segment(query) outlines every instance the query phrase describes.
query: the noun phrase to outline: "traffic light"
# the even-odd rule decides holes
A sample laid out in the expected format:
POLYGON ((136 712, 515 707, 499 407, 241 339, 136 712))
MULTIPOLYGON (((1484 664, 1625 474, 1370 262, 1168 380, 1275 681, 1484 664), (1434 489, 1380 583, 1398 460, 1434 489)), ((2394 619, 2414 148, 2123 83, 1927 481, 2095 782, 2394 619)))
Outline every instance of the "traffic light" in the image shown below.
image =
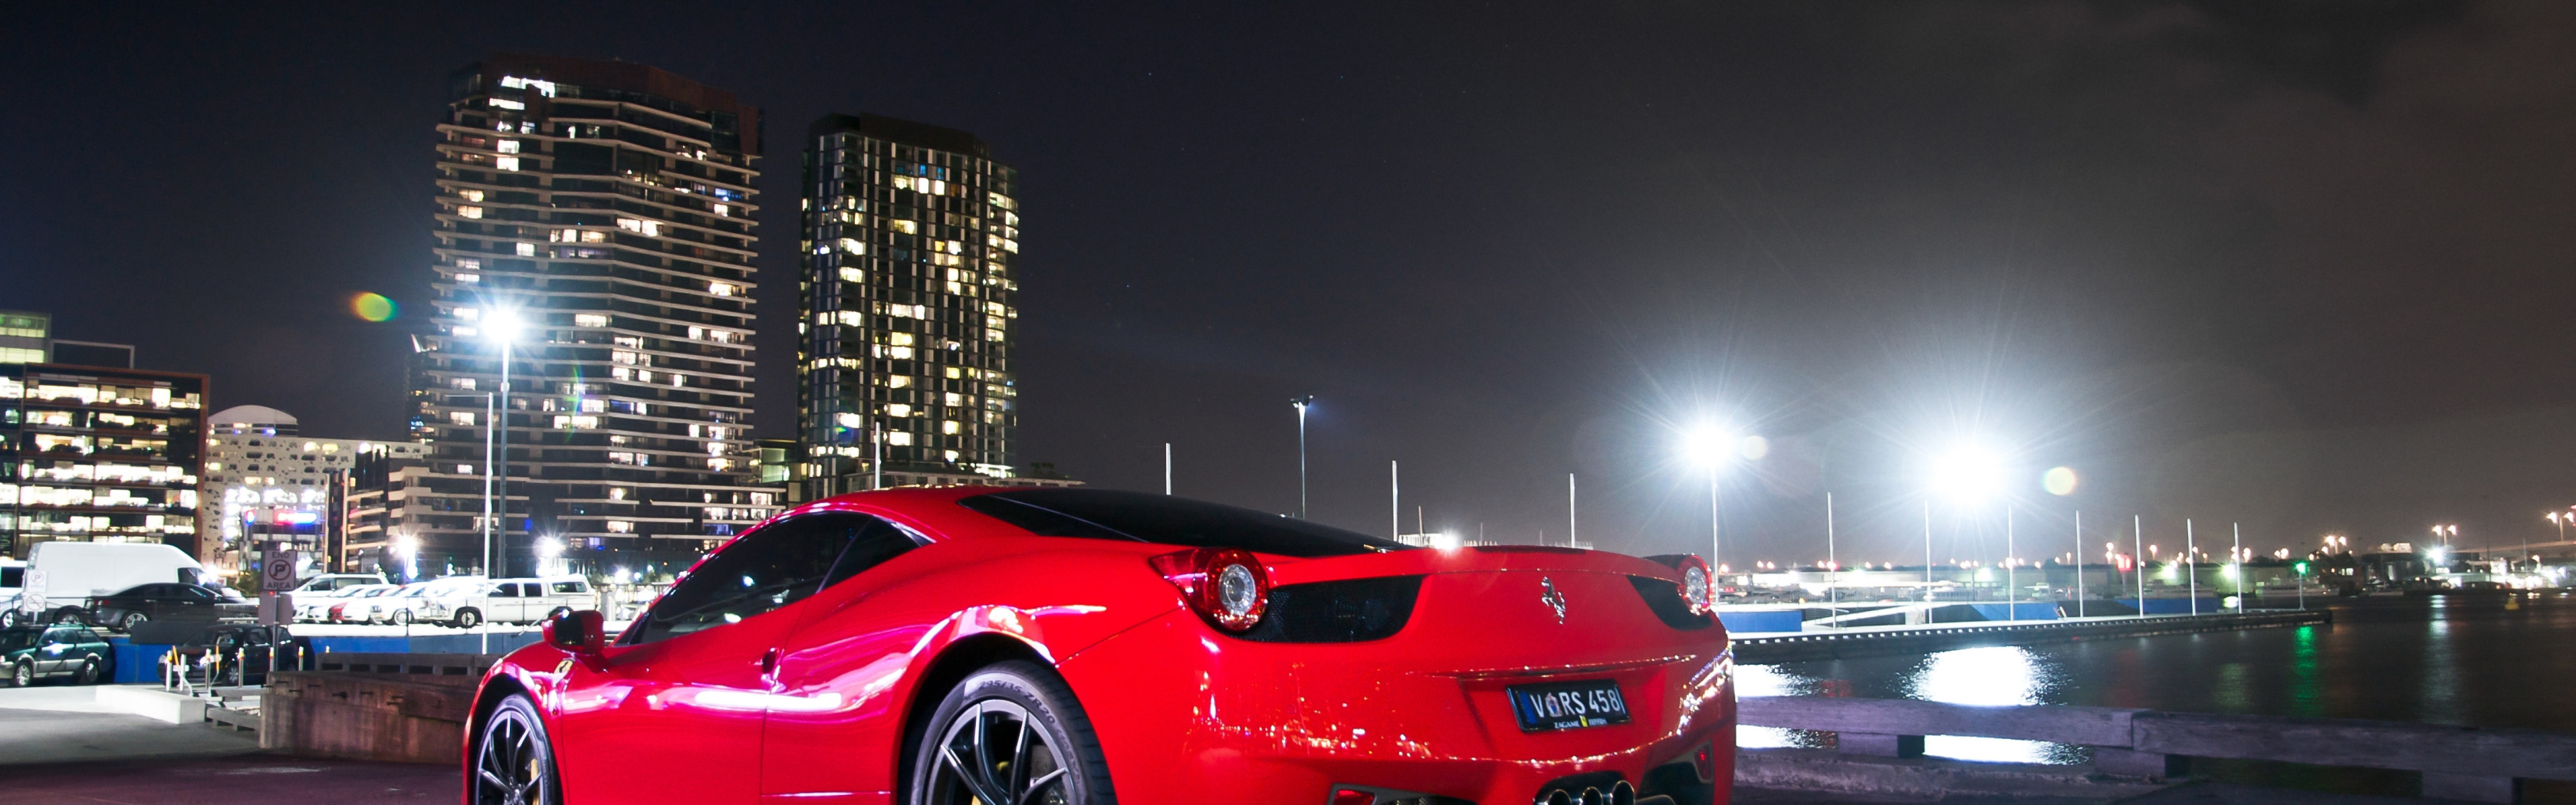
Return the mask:
POLYGON ((2296 562, 2293 566, 2296 574, 2303 576, 2309 572, 2309 563, 2303 560, 2296 562))

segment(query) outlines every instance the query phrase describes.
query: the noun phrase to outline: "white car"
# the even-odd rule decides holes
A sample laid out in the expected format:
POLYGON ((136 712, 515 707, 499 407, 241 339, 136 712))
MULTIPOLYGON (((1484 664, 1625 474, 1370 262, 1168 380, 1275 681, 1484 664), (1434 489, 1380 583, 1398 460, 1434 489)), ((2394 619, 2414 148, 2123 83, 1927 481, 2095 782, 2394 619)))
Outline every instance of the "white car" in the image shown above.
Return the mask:
POLYGON ((298 622, 330 622, 330 610, 333 606, 349 602, 353 599, 379 594, 383 591, 394 589, 395 585, 379 583, 343 587, 325 592, 295 594, 295 617, 298 622))
POLYGON ((421 596, 419 606, 411 611, 412 618, 424 621, 442 621, 461 628, 468 628, 486 622, 513 623, 538 623, 567 612, 598 608, 598 597, 586 578, 577 574, 534 578, 515 578, 473 582, 430 592, 421 596))
POLYGON ((298 597, 322 595, 360 586, 385 585, 390 582, 381 574, 334 573, 317 575, 309 578, 290 592, 298 597))

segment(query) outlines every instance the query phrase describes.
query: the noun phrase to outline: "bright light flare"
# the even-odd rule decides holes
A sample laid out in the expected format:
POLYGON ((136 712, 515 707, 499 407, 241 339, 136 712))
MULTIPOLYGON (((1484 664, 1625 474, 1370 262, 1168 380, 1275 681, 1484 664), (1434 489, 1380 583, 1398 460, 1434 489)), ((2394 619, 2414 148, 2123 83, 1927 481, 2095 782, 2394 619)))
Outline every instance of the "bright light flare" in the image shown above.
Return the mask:
POLYGON ((481 318, 481 331, 487 339, 499 342, 518 342, 524 330, 524 324, 517 310, 510 308, 494 308, 481 318))
POLYGON ((1712 467, 1725 463, 1736 454, 1736 437, 1725 429, 1712 425, 1703 425, 1684 434, 1679 448, 1686 459, 1697 465, 1712 467))
POLYGON ((2005 486, 2005 468, 2002 457, 1982 445, 1962 445, 1939 457, 1932 463, 1928 483, 1933 493, 1959 505, 1979 503, 2002 492, 2005 486))
POLYGON ((2073 494, 2079 486, 2080 479, 2077 473, 2070 467, 2060 466, 2048 470, 2042 474, 2042 489, 2053 495, 2062 497, 2073 494))

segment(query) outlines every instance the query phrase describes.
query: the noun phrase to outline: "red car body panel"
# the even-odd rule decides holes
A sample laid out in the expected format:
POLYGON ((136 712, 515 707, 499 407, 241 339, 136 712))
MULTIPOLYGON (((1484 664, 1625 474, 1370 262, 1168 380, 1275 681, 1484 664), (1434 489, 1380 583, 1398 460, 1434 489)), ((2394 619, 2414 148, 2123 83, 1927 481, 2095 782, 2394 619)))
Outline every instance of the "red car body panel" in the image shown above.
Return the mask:
POLYGON ((1208 626, 1145 561, 1179 546, 1033 535, 955 503, 996 488, 898 489, 846 495, 796 509, 862 511, 919 531, 930 543, 801 601, 725 626, 583 657, 541 642, 510 654, 486 678, 478 714, 511 682, 531 692, 548 724, 568 802, 893 802, 909 716, 936 707, 945 690, 924 690, 924 677, 945 652, 965 641, 1008 640, 1056 667, 1091 720, 1120 799, 1133 804, 1192 801, 1219 790, 1235 802, 1321 805, 1334 783, 1401 789, 1487 803, 1524 803, 1549 779, 1612 770, 1630 781, 1713 742, 1719 780, 1730 778, 1735 719, 1731 660, 1722 626, 1680 630, 1659 623, 1627 577, 1679 578, 1670 567, 1619 554, 1540 548, 1420 550, 1325 558, 1260 556, 1273 585, 1400 575, 1425 576, 1409 622, 1390 638, 1350 643, 1256 642, 1208 626), (1630 711, 1629 723, 1536 734, 1519 730, 1505 686, 1564 679, 1616 679, 1630 711))

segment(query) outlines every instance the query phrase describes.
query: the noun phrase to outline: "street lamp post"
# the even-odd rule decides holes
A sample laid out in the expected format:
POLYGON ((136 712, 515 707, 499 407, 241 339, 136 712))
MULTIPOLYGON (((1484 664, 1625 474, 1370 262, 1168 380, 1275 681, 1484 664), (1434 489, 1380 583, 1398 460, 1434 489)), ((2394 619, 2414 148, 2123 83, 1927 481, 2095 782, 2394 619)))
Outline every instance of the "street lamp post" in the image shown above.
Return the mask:
POLYGON ((487 578, 499 576, 494 567, 495 560, 506 561, 506 488, 507 437, 506 422, 514 344, 521 335, 522 323, 515 310, 507 308, 495 308, 481 318, 482 336, 500 345, 501 357, 498 387, 487 398, 485 485, 485 536, 483 571, 487 578))
POLYGON ((1729 458, 1730 453, 1735 447, 1734 440, 1729 432, 1715 426, 1704 426, 1687 435, 1684 447, 1689 457, 1707 466, 1711 520, 1711 552, 1707 561, 1714 572, 1723 569, 1720 512, 1719 475, 1729 458))
POLYGON ((1298 415, 1298 438, 1300 494, 1299 519, 1309 519, 1308 512, 1307 462, 1306 449, 1306 413, 1315 398, 1313 395, 1304 395, 1290 400, 1298 415))

